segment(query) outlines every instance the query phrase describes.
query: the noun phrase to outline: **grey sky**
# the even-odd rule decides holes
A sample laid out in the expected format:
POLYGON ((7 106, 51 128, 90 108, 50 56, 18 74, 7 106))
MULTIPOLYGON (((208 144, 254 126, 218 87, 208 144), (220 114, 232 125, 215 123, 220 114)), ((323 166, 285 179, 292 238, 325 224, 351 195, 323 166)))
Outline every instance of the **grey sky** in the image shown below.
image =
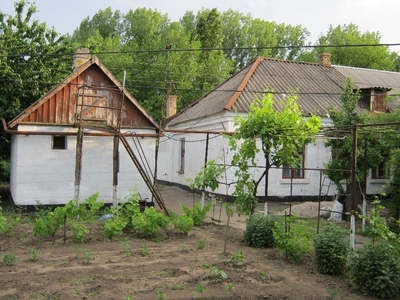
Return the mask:
MULTIPOLYGON (((294 25, 301 25, 307 28, 311 35, 309 41, 314 43, 320 34, 328 31, 330 25, 335 26, 352 23, 356 24, 361 32, 370 31, 378 32, 382 35, 381 43, 400 43, 399 23, 398 19, 400 14, 400 4, 398 0, 307 0, 300 1, 296 0, 243 0, 239 1, 217 0, 204 0, 200 1, 184 0, 84 0, 35 0, 39 12, 34 17, 42 22, 46 22, 49 27, 53 27, 62 34, 71 33, 77 28, 82 20, 87 16, 91 17, 101 9, 105 9, 109 6, 114 10, 120 10, 123 14, 130 9, 134 10, 139 7, 151 8, 168 15, 172 21, 177 21, 188 10, 196 12, 203 8, 216 8, 221 12, 232 9, 246 14, 250 13, 254 18, 260 18, 270 21, 294 25)), ((13 0, 0 0, 0 10, 8 14, 14 14, 13 0)), ((396 47, 395 51, 399 51, 399 47, 396 47)))

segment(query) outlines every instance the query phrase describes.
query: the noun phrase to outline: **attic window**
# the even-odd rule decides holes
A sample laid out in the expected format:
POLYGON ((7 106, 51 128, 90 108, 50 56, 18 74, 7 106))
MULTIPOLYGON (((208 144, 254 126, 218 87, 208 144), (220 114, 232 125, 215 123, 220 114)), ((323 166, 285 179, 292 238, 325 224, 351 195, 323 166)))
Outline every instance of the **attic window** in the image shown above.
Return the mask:
POLYGON ((67 137, 65 136, 60 136, 54 135, 56 136, 52 136, 52 149, 59 150, 63 150, 67 149, 67 137))

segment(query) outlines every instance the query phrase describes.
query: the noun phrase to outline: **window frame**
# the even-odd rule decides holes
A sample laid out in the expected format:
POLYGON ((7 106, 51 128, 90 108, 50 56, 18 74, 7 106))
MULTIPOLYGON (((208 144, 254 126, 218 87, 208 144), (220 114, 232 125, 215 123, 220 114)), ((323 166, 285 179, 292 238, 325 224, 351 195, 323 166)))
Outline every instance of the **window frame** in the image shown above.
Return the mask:
POLYGON ((51 141, 51 149, 54 150, 67 150, 68 145, 67 144, 67 136, 63 135, 53 135, 51 141))
POLYGON ((305 169, 304 171, 305 165, 305 150, 304 150, 300 152, 299 153, 300 158, 301 156, 300 167, 296 168, 290 167, 285 167, 285 163, 283 163, 282 168, 282 179, 304 179, 305 177, 305 169), (284 174, 287 172, 289 174, 284 174))

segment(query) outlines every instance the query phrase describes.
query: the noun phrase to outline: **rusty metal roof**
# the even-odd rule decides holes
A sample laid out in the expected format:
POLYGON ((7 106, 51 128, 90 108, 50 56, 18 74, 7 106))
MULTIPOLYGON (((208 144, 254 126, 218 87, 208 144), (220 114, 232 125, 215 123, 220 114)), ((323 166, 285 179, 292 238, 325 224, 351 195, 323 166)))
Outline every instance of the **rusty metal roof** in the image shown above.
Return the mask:
MULTIPOLYGON (((400 91, 400 73, 347 67, 334 66, 328 67, 313 63, 306 63, 258 57, 248 65, 239 71, 212 91, 207 94, 179 113, 167 119, 166 124, 171 125, 219 113, 226 110, 248 113, 250 105, 255 98, 261 98, 266 91, 273 92, 275 101, 275 109, 281 110, 280 102, 289 94, 294 93, 298 95, 298 104, 304 116, 312 114, 324 117, 328 115, 329 109, 334 108, 339 109, 341 105, 340 97, 346 78, 352 76, 357 88, 373 88, 385 90, 390 90, 389 94, 400 91)), ((393 109, 399 104, 395 101, 388 104, 388 109, 393 109)), ((361 112, 361 107, 356 109, 361 112)))

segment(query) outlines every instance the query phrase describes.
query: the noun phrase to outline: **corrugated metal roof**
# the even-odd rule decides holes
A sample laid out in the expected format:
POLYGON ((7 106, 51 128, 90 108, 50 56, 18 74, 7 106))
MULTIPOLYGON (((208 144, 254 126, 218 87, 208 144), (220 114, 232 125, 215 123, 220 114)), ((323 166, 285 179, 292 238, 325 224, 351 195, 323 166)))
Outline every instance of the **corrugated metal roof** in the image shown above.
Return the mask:
MULTIPOLYGON (((335 66, 327 67, 312 63, 305 63, 265 58, 258 58, 252 62, 220 85, 215 89, 179 113, 168 119, 166 124, 171 125, 219 113, 227 109, 240 112, 248 112, 250 105, 255 98, 261 98, 265 90, 274 91, 275 109, 280 110, 280 101, 285 98, 288 93, 295 92, 298 96, 298 104, 304 116, 312 114, 323 117, 327 116, 329 109, 334 108, 339 109, 341 105, 340 97, 346 78, 352 76, 357 88, 368 88, 391 89, 389 93, 400 92, 400 73, 356 68, 335 66)), ((388 109, 393 109, 398 105, 395 101, 388 104, 388 109)), ((356 110, 361 111, 361 107, 356 110)))

